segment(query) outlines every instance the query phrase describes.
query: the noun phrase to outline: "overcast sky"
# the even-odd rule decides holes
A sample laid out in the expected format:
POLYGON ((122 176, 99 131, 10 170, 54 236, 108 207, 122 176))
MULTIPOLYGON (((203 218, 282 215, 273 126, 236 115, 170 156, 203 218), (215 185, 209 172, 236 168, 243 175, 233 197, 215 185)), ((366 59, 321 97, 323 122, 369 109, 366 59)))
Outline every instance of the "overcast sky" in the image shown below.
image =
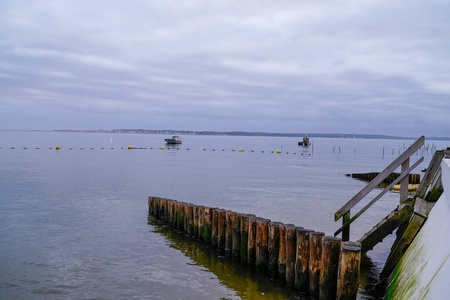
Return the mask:
POLYGON ((359 133, 413 136, 450 136, 450 1, 384 1, 258 0, 232 1, 110 0, 106 1, 86 0, 1 0, 0 5, 0 129, 108 129, 129 128, 231 131, 235 130, 298 133, 359 133))

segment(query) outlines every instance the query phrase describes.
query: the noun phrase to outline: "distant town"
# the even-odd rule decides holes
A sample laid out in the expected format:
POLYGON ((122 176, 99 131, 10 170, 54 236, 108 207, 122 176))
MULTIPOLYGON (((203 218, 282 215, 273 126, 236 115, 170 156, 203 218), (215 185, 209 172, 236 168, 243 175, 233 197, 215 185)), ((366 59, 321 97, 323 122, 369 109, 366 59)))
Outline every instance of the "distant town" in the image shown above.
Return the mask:
MULTIPOLYGON (((213 131, 201 131, 179 130, 165 130, 143 129, 119 129, 105 130, 101 129, 93 130, 81 130, 60 129, 52 131, 61 132, 73 132, 96 133, 111 133, 134 134, 153 134, 176 135, 211 135, 234 136, 257 136, 280 137, 302 137, 306 135, 310 137, 335 138, 350 138, 373 139, 416 139, 420 136, 414 137, 391 136, 387 135, 363 134, 349 134, 335 133, 331 134, 323 133, 280 133, 258 132, 234 131, 225 132, 213 131)), ((450 140, 450 137, 425 137, 429 140, 450 140)))

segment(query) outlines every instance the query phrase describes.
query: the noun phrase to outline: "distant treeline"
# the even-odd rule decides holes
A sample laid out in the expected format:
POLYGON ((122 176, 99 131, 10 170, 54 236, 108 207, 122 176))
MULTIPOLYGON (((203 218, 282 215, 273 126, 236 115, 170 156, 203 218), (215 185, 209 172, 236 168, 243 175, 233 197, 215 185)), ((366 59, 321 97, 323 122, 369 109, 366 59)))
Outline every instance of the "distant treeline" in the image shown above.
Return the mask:
MULTIPOLYGON (((281 133, 259 132, 233 131, 228 132, 212 131, 199 131, 177 130, 164 130, 142 129, 121 129, 105 130, 101 129, 95 130, 71 130, 62 129, 53 131, 61 132, 76 132, 99 133, 120 133, 143 134, 158 134, 181 135, 211 135, 234 136, 256 136, 279 137, 302 137, 306 135, 310 137, 331 138, 349 138, 372 139, 394 139, 413 140, 419 137, 408 137, 384 135, 366 134, 347 134, 335 133, 331 134, 325 133, 281 133)), ((427 140, 450 140, 450 137, 427 137, 427 140)))

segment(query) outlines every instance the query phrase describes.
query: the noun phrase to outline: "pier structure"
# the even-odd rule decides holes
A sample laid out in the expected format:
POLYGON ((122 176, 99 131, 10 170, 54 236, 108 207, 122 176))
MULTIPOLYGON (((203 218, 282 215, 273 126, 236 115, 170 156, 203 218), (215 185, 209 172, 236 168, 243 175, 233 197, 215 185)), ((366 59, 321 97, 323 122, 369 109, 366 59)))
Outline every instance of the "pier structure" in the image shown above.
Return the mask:
POLYGON ((289 285, 323 299, 356 299, 358 290, 361 255, 361 245, 356 242, 342 242, 340 238, 327 236, 323 233, 290 224, 285 224, 249 214, 244 214, 223 209, 202 206, 159 197, 148 197, 149 215, 166 222, 174 228, 195 239, 203 241, 219 251, 239 258, 246 263, 283 280, 289 285))

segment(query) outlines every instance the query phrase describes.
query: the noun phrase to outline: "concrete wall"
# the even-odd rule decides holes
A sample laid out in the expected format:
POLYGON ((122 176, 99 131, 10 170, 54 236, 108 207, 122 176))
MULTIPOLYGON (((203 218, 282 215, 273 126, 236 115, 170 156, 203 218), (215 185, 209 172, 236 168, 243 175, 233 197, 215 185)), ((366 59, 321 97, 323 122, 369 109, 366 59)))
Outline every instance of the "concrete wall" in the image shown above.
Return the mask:
POLYGON ((442 181, 444 188, 444 192, 430 213, 428 219, 392 274, 390 280, 386 295, 386 299, 450 299, 450 187, 450 159, 444 159, 441 164, 442 170, 442 181))

